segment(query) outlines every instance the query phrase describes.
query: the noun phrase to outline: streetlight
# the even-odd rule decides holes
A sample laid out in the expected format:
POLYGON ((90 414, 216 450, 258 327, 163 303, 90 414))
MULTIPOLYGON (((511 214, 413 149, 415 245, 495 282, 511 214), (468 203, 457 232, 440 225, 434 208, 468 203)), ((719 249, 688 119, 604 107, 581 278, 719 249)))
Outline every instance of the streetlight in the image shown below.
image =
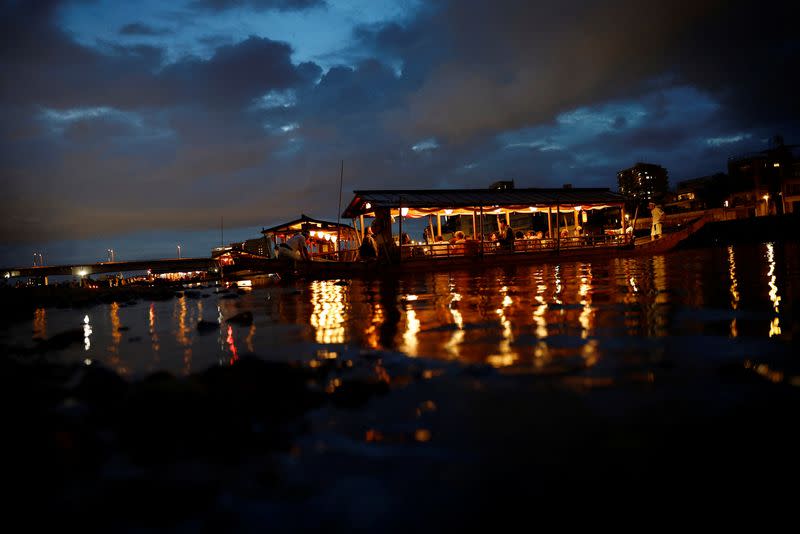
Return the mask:
POLYGON ((179 245, 177 245, 177 256, 179 260, 181 257, 181 246, 179 245))

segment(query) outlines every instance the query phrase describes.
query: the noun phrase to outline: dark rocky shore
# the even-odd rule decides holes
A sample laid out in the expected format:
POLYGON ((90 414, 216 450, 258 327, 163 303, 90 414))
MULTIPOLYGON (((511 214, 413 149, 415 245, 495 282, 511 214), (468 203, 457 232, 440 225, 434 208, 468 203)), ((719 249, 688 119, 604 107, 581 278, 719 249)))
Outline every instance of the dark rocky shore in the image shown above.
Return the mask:
POLYGON ((187 521, 226 521, 225 517, 208 516, 204 510, 213 509, 221 495, 238 487, 244 477, 258 488, 237 488, 244 491, 257 490, 269 495, 280 488, 274 454, 290 452, 295 438, 306 430, 302 415, 325 404, 353 408, 364 404, 370 397, 386 393, 389 388, 378 361, 364 361, 356 371, 352 361, 314 360, 314 366, 267 362, 249 355, 229 367, 218 367, 180 379, 162 372, 131 383, 96 364, 62 365, 40 357, 33 361, 13 356, 0 358, 7 465, 4 471, 15 488, 14 497, 38 509, 78 525, 101 526, 112 531, 151 526, 181 526, 187 521))
POLYGON ((27 526, 43 521, 107 532, 276 532, 325 529, 333 532, 467 529, 485 522, 499 528, 516 521, 560 517, 563 510, 580 510, 591 521, 599 509, 629 519, 639 514, 676 517, 727 509, 739 514, 769 505, 773 518, 788 510, 794 493, 784 485, 800 474, 794 424, 800 397, 798 366, 777 354, 758 360, 696 366, 679 358, 654 363, 645 357, 620 376, 599 376, 578 368, 557 367, 533 372, 500 372, 488 367, 438 363, 364 352, 355 359, 315 359, 305 363, 272 363, 250 355, 230 365, 179 378, 161 372, 132 382, 96 365, 64 365, 43 357, 8 355, 0 359, 6 453, 5 479, 21 509, 31 508, 27 526))

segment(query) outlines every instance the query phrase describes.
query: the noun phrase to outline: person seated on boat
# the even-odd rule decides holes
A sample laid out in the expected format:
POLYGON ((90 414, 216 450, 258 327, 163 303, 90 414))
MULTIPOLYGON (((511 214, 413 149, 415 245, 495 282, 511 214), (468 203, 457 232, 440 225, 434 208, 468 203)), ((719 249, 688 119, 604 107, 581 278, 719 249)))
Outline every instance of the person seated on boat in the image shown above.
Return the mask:
POLYGON ((508 250, 513 250, 515 237, 514 233, 511 227, 505 222, 500 222, 500 236, 498 239, 501 248, 508 250))
POLYGON ((525 234, 520 230, 519 230, 515 232, 515 239, 523 239, 525 238, 525 234))
POLYGON ((566 228, 562 228, 560 232, 560 238, 564 239, 569 237, 569 230, 566 228))
POLYGON ((378 249, 377 244, 373 235, 373 231, 371 227, 369 227, 358 250, 359 258, 364 261, 368 261, 376 259, 378 255, 378 249))
POLYGON ((583 230, 581 226, 580 225, 576 225, 574 229, 574 236, 577 237, 581 237, 583 234, 583 230))
POLYGON ((311 261, 311 256, 308 247, 307 240, 309 237, 309 231, 307 227, 303 227, 301 231, 293 236, 284 243, 280 244, 277 249, 277 258, 287 260, 298 261, 302 260, 307 261, 311 261))
POLYGON ((451 254, 465 254, 466 249, 465 245, 466 239, 464 232, 459 230, 454 235, 452 243, 451 254))
POLYGON ((543 232, 540 230, 534 234, 534 238, 540 240, 543 238, 543 232))

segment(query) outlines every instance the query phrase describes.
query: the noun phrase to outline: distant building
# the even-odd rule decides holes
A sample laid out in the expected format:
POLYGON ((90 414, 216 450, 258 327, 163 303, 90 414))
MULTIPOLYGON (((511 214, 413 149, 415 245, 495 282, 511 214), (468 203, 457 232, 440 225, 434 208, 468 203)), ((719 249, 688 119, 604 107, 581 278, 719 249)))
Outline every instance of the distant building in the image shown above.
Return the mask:
POLYGON ((728 163, 729 184, 731 192, 727 207, 747 208, 751 215, 761 216, 788 213, 800 213, 800 145, 785 145, 781 136, 775 136, 771 141, 768 149, 729 158, 728 163))
POLYGON ((228 252, 235 251, 241 251, 260 256, 271 257, 273 254, 273 245, 264 237, 238 242, 231 243, 227 246, 215 247, 212 251, 212 258, 228 252))
POLYGON ((675 200, 668 205, 674 211, 687 211, 725 207, 725 202, 731 194, 729 179, 725 173, 717 173, 715 174, 682 181, 677 184, 675 200))
POLYGON ((660 165, 638 162, 635 166, 618 172, 618 179, 619 193, 626 197, 629 207, 646 205, 650 200, 660 203, 664 201, 668 193, 668 170, 660 165))

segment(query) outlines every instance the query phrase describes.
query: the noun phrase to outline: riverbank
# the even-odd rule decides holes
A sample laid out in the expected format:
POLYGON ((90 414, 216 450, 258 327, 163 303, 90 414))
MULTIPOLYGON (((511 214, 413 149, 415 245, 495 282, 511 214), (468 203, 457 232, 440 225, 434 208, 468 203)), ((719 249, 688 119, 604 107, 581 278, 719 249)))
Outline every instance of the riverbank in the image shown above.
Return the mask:
POLYGON ((645 351, 620 374, 608 375, 580 366, 498 371, 490 367, 418 360, 388 353, 362 352, 350 359, 324 352, 304 363, 274 363, 252 356, 179 379, 163 372, 130 382, 97 365, 71 365, 7 356, 0 359, 4 426, 10 448, 4 469, 15 501, 34 510, 26 525, 51 520, 74 527, 119 532, 188 532, 397 531, 436 531, 558 518, 562 510, 613 513, 614 522, 642 513, 678 519, 698 512, 707 520, 717 510, 737 510, 736 516, 769 508, 772 518, 790 510, 794 495, 784 484, 799 475, 793 420, 800 403, 800 368, 781 351, 754 359, 698 361, 682 356, 678 339, 662 353, 674 355, 655 359, 645 351))
POLYGON ((787 214, 715 221, 709 222, 695 234, 690 237, 680 245, 684 248, 749 243, 756 243, 768 241, 775 242, 797 241, 800 236, 800 214, 787 214))

